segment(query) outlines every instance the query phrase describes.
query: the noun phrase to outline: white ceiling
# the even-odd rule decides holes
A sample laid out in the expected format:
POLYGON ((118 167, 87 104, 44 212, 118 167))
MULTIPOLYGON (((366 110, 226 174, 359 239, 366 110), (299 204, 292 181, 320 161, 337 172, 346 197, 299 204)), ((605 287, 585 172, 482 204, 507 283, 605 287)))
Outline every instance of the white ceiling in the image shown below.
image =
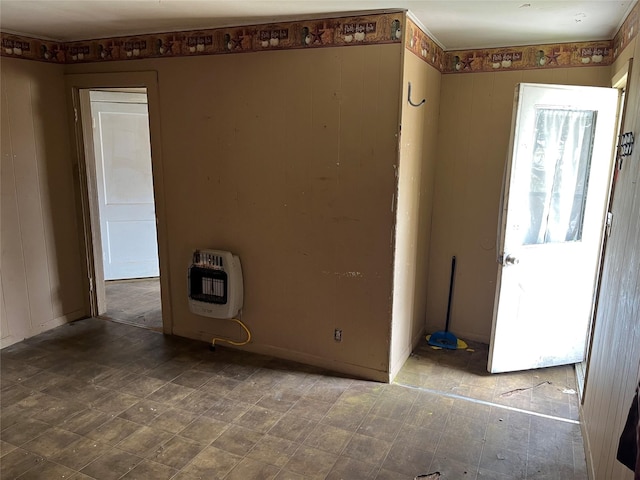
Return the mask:
POLYGON ((384 9, 409 9, 445 50, 611 39, 637 0, 345 0, 88 0, 0 0, 0 27, 3 31, 59 41, 70 41, 139 34, 211 28, 235 25, 256 24, 307 18, 321 18, 329 15, 384 9))

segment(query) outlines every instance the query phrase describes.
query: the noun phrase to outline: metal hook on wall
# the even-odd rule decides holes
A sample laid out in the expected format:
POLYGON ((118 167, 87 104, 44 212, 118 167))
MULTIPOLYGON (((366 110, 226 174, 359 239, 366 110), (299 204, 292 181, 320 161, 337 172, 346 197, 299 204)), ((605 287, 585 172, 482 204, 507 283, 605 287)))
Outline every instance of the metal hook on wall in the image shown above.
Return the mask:
POLYGON ((418 107, 422 105, 426 102, 426 99, 423 98, 419 103, 414 103, 411 98, 411 82, 408 82, 408 100, 409 104, 415 107, 418 107))

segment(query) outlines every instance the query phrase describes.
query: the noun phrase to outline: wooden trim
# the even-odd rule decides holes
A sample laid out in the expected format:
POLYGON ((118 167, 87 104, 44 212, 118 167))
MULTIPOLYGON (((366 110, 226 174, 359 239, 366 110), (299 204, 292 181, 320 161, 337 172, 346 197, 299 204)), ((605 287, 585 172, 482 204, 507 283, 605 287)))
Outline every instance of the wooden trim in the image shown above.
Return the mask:
POLYGON ((92 151, 93 145, 89 148, 82 131, 83 113, 80 107, 81 90, 109 88, 122 88, 141 87, 146 88, 148 105, 154 194, 160 274, 160 279, 163 325, 163 333, 173 334, 172 309, 170 294, 168 230, 166 223, 166 214, 164 188, 164 172, 162 160, 162 141, 159 106, 160 101, 159 94, 157 72, 153 71, 108 73, 98 74, 79 74, 65 75, 68 95, 70 99, 72 118, 77 111, 78 122, 73 119, 75 136, 74 151, 77 160, 78 182, 82 212, 82 235, 87 275, 87 287, 92 316, 99 315, 99 299, 95 289, 91 292, 88 284, 105 278, 100 275, 101 266, 96 252, 102 250, 98 240, 99 225, 94 225, 98 220, 92 221, 91 189, 88 185, 90 160, 85 156, 85 149, 92 151))
MULTIPOLYGON (((590 328, 588 333, 587 348, 585 363, 584 384, 580 393, 580 405, 583 405, 586 397, 590 368, 590 363, 593 346, 593 333, 595 332, 598 309, 601 296, 601 291, 604 268, 605 255, 608 242, 608 234, 604 232, 600 256, 600 263, 597 274, 596 283, 590 328)), ((626 91, 623 104, 619 106, 619 129, 621 130, 625 123, 625 118, 629 96, 627 79, 631 77, 633 62, 633 58, 628 60, 628 64, 615 74, 612 79, 612 86, 615 88, 625 88, 626 91), (621 83, 624 78, 624 85, 621 83)), ((617 156, 614 151, 613 167, 614 171, 611 177, 611 182, 607 212, 611 212, 612 210, 617 178, 617 156)), ((617 147, 617 138, 614 145, 617 147)))

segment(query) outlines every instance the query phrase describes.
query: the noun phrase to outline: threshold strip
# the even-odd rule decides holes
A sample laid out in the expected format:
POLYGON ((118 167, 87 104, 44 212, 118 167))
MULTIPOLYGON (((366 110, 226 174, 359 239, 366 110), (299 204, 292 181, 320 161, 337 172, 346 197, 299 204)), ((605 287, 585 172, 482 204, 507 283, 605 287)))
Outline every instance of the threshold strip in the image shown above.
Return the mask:
POLYGON ((428 388, 415 386, 397 382, 394 382, 394 384, 416 390, 439 395, 450 398, 467 401, 478 404, 500 408, 507 410, 526 414, 562 422, 579 425, 580 421, 541 413, 509 406, 499 404, 487 401, 464 396, 453 393, 430 389, 428 388))

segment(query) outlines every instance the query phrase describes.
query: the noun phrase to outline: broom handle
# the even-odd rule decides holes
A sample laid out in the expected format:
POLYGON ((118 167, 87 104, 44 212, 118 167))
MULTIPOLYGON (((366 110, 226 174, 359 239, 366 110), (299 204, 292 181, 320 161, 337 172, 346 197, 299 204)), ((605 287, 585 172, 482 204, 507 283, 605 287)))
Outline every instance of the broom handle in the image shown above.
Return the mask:
POLYGON ((452 298, 454 283, 456 264, 456 258, 454 255, 452 258, 451 271, 450 286, 449 291, 448 304, 446 318, 445 332, 449 332, 449 327, 451 310, 452 298))

